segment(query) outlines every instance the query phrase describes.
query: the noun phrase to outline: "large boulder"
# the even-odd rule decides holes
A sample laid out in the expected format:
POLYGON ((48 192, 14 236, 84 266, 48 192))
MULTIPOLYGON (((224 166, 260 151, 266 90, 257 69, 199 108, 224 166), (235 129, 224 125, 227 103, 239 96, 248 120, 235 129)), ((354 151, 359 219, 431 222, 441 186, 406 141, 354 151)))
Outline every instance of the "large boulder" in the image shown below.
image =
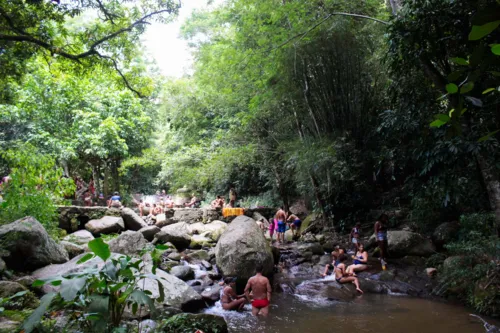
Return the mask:
POLYGON ((120 234, 118 237, 113 239, 108 243, 110 251, 113 252, 131 256, 139 256, 146 249, 150 246, 149 242, 145 239, 142 233, 134 231, 129 230, 120 234))
POLYGON ((264 274, 268 275, 272 274, 274 263, 272 251, 262 232, 253 219, 243 215, 233 220, 226 231, 220 238, 215 250, 217 266, 221 269, 222 273, 227 276, 236 276, 240 278, 246 279, 254 275, 256 266, 260 264, 264 266, 264 274))
POLYGON ((140 230, 142 228, 147 227, 147 225, 145 221, 137 214, 130 208, 122 208, 121 212, 121 216, 123 220, 126 229, 136 231, 140 230))
POLYGON ((120 209, 116 208, 99 207, 69 206, 58 206, 59 218, 59 227, 66 230, 68 232, 72 232, 77 230, 83 227, 89 220, 102 218, 104 216, 120 216, 120 209))
POLYGON ((432 236, 432 241, 438 248, 442 248, 446 244, 450 242, 455 239, 458 234, 460 227, 459 223, 455 221, 456 222, 446 222, 439 225, 435 230, 432 236))
POLYGON ((153 240, 155 235, 162 230, 158 227, 154 225, 151 226, 148 226, 140 229, 138 232, 142 233, 142 234, 146 240, 151 241, 153 240))
POLYGON ((7 298, 13 296, 17 293, 22 292, 26 292, 24 295, 14 298, 10 301, 5 302, 2 306, 8 309, 13 310, 24 310, 27 308, 36 308, 39 304, 39 302, 35 295, 31 292, 24 286, 18 282, 8 281, 0 281, 0 298, 6 299, 7 298))
POLYGON ((0 226, 0 248, 6 252, 3 258, 9 268, 16 270, 32 270, 52 264, 63 263, 69 260, 66 250, 49 236, 44 227, 33 217, 26 217, 11 223, 0 226))
POLYGON ((228 333, 228 329, 227 324, 224 318, 219 316, 208 314, 197 314, 183 313, 174 316, 164 321, 161 328, 161 332, 191 333, 199 331, 206 333, 228 333))
POLYGON ((85 245, 92 240, 94 240, 94 237, 89 231, 85 230, 80 230, 75 232, 64 237, 63 240, 69 242, 79 245, 85 245))
POLYGON ((125 229, 123 218, 119 217, 111 216, 105 216, 100 219, 96 220, 90 220, 85 226, 86 229, 91 232, 94 236, 98 236, 102 234, 106 234, 117 233, 125 229))
POLYGON ((188 224, 184 222, 180 222, 174 224, 163 227, 160 232, 155 235, 153 242, 154 244, 159 243, 163 244, 169 242, 173 244, 180 252, 185 249, 191 244, 191 238, 189 234, 188 224))
MULTIPOLYGON (((430 239, 428 239, 417 233, 409 231, 399 230, 395 230, 393 231, 388 231, 387 235, 388 241, 388 251, 390 257, 419 256, 429 256, 435 253, 436 249, 430 239)), ((372 235, 367 244, 376 243, 375 235, 372 235)))
POLYGON ((200 222, 189 225, 189 229, 192 234, 205 234, 205 236, 216 242, 218 241, 220 237, 226 230, 228 226, 227 223, 220 221, 216 220, 206 224, 200 222))
POLYGON ((202 221, 203 217, 203 211, 202 209, 190 208, 180 208, 182 209, 177 209, 174 211, 173 218, 176 221, 183 221, 189 223, 194 223, 200 221, 202 221))

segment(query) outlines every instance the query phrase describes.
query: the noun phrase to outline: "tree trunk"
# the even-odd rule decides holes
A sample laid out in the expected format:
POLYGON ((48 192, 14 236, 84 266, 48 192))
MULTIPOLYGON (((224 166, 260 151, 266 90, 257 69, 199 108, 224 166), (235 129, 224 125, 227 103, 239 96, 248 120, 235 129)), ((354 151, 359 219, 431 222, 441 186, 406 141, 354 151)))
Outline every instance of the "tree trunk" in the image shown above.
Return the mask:
POLYGON ((118 172, 119 164, 120 164, 119 160, 113 160, 111 163, 111 172, 113 183, 113 191, 120 192, 120 187, 119 170, 118 172))
POLYGON ((486 186, 491 207, 495 214, 496 226, 496 232, 500 237, 500 180, 494 167, 487 160, 480 152, 476 156, 481 173, 483 177, 484 182, 486 186))
POLYGON ((92 167, 92 172, 94 183, 96 196, 98 197, 102 192, 101 190, 99 166, 98 164, 93 164, 92 167))

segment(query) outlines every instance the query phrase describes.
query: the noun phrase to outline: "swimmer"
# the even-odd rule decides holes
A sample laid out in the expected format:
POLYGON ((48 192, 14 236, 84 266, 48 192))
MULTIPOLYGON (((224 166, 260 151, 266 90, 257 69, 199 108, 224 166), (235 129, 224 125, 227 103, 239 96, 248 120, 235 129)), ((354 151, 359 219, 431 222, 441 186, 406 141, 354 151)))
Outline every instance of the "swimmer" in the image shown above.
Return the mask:
POLYGON ((237 295, 234 290, 236 283, 237 278, 233 277, 229 277, 224 280, 225 286, 222 292, 221 300, 222 308, 225 310, 235 310, 239 311, 242 310, 247 300, 245 295, 237 295))
POLYGON ((252 308, 252 315, 255 316, 260 315, 267 316, 269 312, 269 307, 271 299, 271 286, 269 281, 266 277, 262 275, 263 271, 263 265, 258 265, 256 269, 256 275, 250 278, 245 288, 245 294, 248 299, 250 299, 250 289, 253 295, 252 308))
POLYGON ((348 276, 347 272, 345 270, 345 264, 343 263, 346 259, 346 257, 343 253, 339 258, 340 263, 334 267, 335 278, 338 283, 343 284, 351 282, 355 285, 356 289, 359 293, 363 294, 363 292, 360 288, 359 281, 357 277, 353 276, 348 276))

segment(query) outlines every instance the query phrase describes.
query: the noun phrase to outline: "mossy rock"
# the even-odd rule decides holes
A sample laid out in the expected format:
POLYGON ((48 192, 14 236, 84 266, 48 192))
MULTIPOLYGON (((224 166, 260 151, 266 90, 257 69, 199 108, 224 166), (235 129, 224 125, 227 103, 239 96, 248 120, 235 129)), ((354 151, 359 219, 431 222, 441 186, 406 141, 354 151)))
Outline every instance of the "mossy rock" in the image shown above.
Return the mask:
POLYGON ((4 310, 0 315, 0 317, 13 321, 18 322, 22 322, 27 318, 30 316, 33 311, 34 310, 29 309, 27 310, 4 310))
POLYGON ((197 314, 183 313, 174 316, 166 320, 161 323, 161 332, 178 333, 192 333, 199 330, 205 333, 228 333, 228 329, 227 324, 224 318, 219 316, 208 314, 197 314))
POLYGON ((470 298, 470 302, 478 312, 488 315, 493 315, 497 316, 500 312, 500 288, 497 284, 489 282, 488 279, 484 279, 476 283, 473 294, 470 298))

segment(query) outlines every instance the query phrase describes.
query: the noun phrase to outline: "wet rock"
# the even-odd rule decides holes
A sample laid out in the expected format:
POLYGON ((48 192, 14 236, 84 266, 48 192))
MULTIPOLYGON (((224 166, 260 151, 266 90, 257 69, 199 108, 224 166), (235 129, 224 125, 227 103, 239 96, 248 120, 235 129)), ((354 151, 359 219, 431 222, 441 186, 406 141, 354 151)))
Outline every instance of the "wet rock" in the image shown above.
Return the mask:
POLYGON ((98 236, 102 234, 106 234, 117 233, 125 229, 124 221, 123 221, 122 217, 109 216, 105 216, 100 219, 94 220, 90 220, 85 226, 86 229, 91 232, 94 236, 98 236))
POLYGON ((147 241, 153 241, 154 237, 161 229, 158 227, 154 225, 152 226, 147 226, 143 228, 141 228, 138 232, 142 234, 147 241))
POLYGON ((380 281, 392 281, 394 280, 396 276, 396 272, 393 270, 385 270, 380 273, 379 278, 380 281))
POLYGON ((201 262, 201 266, 208 270, 211 270, 212 268, 212 264, 211 264, 207 261, 206 260, 202 260, 201 262))
POLYGON ((116 238, 112 239, 108 244, 111 252, 118 253, 131 256, 139 256, 142 252, 150 247, 150 245, 148 242, 140 232, 132 231, 127 231, 122 233, 116 238))
POLYGON ((303 253, 306 252, 311 252, 312 254, 323 255, 324 253, 323 247, 318 243, 316 242, 314 243, 308 243, 302 244, 298 246, 298 250, 303 253))
POLYGON ((164 321, 161 327, 161 332, 193 332, 193 327, 200 328, 202 329, 204 333, 228 333, 228 329, 227 324, 224 318, 219 316, 208 314, 196 314, 183 313, 174 316, 164 321))
POLYGON ((75 257, 76 256, 85 252, 85 248, 82 246, 69 242, 65 241, 61 241, 60 244, 61 245, 64 247, 67 252, 70 259, 75 257))
POLYGON ((460 227, 459 223, 455 221, 456 222, 446 222, 439 225, 435 230, 432 236, 432 240, 436 247, 441 248, 446 244, 452 241, 457 237, 460 227))
POLYGON ((199 280, 191 280, 186 282, 188 285, 192 287, 197 286, 201 286, 203 283, 203 281, 199 280))
POLYGON ((121 209, 121 216, 123 220, 126 229, 128 230, 137 231, 147 226, 146 222, 137 214, 131 209, 126 207, 121 209))
POLYGON ((167 257, 169 259, 175 261, 180 261, 182 257, 180 253, 176 252, 174 252, 170 253, 167 257))
POLYGON ((199 250, 197 251, 192 252, 187 256, 192 259, 198 261, 204 260, 208 260, 209 259, 209 255, 207 251, 203 250, 199 250))
POLYGON ((191 237, 190 237, 187 223, 183 222, 179 222, 174 224, 163 227, 160 232, 156 234, 153 243, 162 243, 171 242, 177 249, 181 251, 187 248, 191 241, 191 237))
POLYGON ((221 295, 222 287, 217 284, 210 287, 205 288, 202 292, 201 295, 203 299, 209 302, 213 303, 219 300, 221 295))
POLYGON ((326 254, 321 256, 319 261, 318 264, 321 265, 331 264, 332 260, 332 258, 330 254, 326 254))
POLYGON ((208 272, 208 277, 212 280, 217 281, 221 279, 222 277, 222 275, 220 273, 216 272, 208 272))
POLYGON ((340 284, 333 280, 323 280, 321 281, 308 281, 297 286, 296 289, 296 294, 313 298, 334 301, 338 301, 347 302, 352 300, 356 295, 351 289, 344 285, 340 284))
POLYGON ((194 272, 192 268, 188 266, 174 266, 176 267, 172 267, 169 273, 184 281, 192 280, 195 276, 194 272))
POLYGON ((312 243, 316 242, 316 238, 314 234, 310 233, 308 233, 306 234, 301 236, 300 240, 305 243, 312 243))
POLYGON ((264 266, 264 274, 268 275, 272 273, 274 264, 273 255, 270 247, 254 220, 246 216, 237 216, 231 223, 226 231, 219 240, 215 249, 217 266, 219 267, 224 275, 231 276, 237 276, 243 279, 248 278, 255 274, 255 267, 260 264, 264 266))
POLYGON ((48 234, 44 228, 37 220, 32 217, 26 217, 11 223, 0 226, 0 246, 2 250, 6 251, 3 259, 9 268, 23 271, 36 269, 47 265, 66 262, 70 259, 65 249, 54 241, 48 234))
POLYGON ((89 231, 85 230, 80 230, 75 232, 64 237, 63 240, 66 241, 77 244, 78 245, 87 245, 89 241, 93 240, 95 238, 94 237, 89 231))

